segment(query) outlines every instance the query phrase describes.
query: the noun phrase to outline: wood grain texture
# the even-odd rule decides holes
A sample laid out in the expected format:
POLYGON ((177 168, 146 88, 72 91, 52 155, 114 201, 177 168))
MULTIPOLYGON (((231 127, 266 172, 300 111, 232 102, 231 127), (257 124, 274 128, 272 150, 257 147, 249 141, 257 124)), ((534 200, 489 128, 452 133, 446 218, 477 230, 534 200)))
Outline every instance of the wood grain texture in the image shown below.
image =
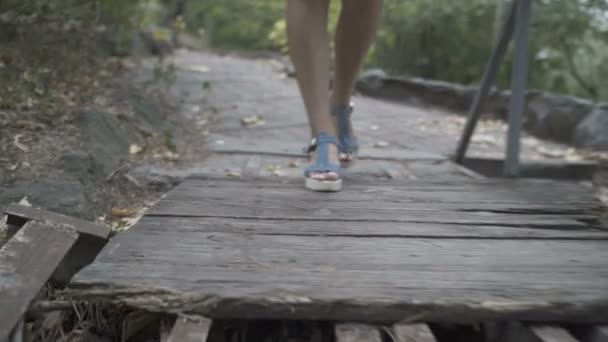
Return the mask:
POLYGON ((58 227, 54 227, 36 222, 30 222, 17 232, 0 250, 0 341, 5 340, 25 312, 30 302, 37 294, 75 242, 78 236, 75 231, 58 227))
POLYGON ((336 194, 321 194, 308 191, 291 183, 286 184, 261 181, 256 182, 191 180, 185 182, 173 190, 159 203, 149 211, 148 216, 181 216, 262 219, 364 221, 381 221, 472 225, 585 228, 589 227, 588 221, 596 220, 595 201, 589 191, 569 185, 557 186, 553 183, 531 182, 496 182, 480 181, 460 186, 453 184, 409 183, 378 184, 370 186, 361 185, 349 186, 346 190, 336 194))
POLYGON ((470 225, 454 224, 405 222, 401 223, 380 221, 374 222, 363 222, 355 221, 346 223, 335 220, 328 221, 318 220, 272 219, 257 219, 213 217, 160 217, 144 216, 138 223, 141 229, 151 234, 173 231, 176 235, 185 232, 220 232, 253 235, 284 235, 366 237, 396 237, 441 238, 514 239, 587 239, 595 240, 608 239, 608 231, 604 230, 582 227, 575 228, 556 226, 549 226, 542 229, 524 225, 520 226, 498 225, 470 225))
POLYGON ((168 337, 165 342, 206 342, 211 325, 211 321, 204 318, 197 319, 197 320, 178 317, 168 337))
POLYGON ((364 324, 348 323, 340 323, 335 325, 335 330, 334 328, 336 342, 382 342, 381 334, 377 328, 373 326, 364 324))
POLYGON ((392 335, 395 339, 395 342, 437 342, 433 334, 428 325, 424 324, 397 324, 392 327, 392 335))
POLYGON ((295 318, 399 321, 424 312, 420 319, 455 320, 494 317, 506 318, 523 317, 546 320, 568 317, 574 320, 601 320, 608 316, 608 273, 606 263, 608 252, 605 241, 498 240, 461 239, 377 238, 251 235, 209 232, 193 232, 140 234, 135 226, 109 243, 95 263, 81 271, 72 283, 74 289, 80 289, 83 296, 89 291, 97 296, 123 301, 151 310, 181 310, 186 308, 207 317, 295 318))
POLYGON ((20 218, 24 220, 34 220, 45 224, 60 225, 64 226, 68 228, 74 229, 80 233, 104 240, 108 238, 110 233, 110 229, 102 225, 92 223, 87 221, 64 215, 49 211, 16 204, 11 204, 6 209, 4 213, 10 217, 12 216, 20 218))
POLYGON ((320 319, 350 322, 470 322, 475 320, 512 319, 542 322, 560 320, 583 322, 608 321, 608 242, 604 231, 590 225, 594 202, 587 190, 570 183, 504 181, 481 180, 463 184, 402 182, 357 184, 338 194, 318 194, 301 189, 292 183, 225 181, 195 179, 185 181, 168 194, 137 224, 111 241, 94 263, 78 274, 71 285, 77 298, 95 298, 132 305, 145 310, 193 313, 212 318, 259 319, 320 319))

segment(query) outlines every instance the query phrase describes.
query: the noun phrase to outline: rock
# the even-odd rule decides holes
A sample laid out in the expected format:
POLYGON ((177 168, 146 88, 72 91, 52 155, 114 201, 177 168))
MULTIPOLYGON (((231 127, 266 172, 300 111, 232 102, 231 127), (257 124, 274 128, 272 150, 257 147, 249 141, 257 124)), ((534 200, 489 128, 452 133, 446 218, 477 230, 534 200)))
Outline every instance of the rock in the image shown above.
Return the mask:
POLYGON ((583 120, 578 125, 575 130, 573 141, 574 145, 578 147, 596 149, 594 150, 608 151, 608 104, 603 104, 595 107, 591 113, 583 120))
POLYGON ((360 91, 376 91, 381 89, 384 83, 384 81, 388 76, 383 70, 379 69, 371 69, 362 72, 359 77, 356 83, 357 87, 360 91))
POLYGON ((161 108, 160 104, 155 100, 141 94, 135 95, 131 99, 137 119, 141 120, 148 130, 149 131, 157 134, 162 132, 168 128, 168 124, 166 114, 161 108))
POLYGON ((80 179, 84 179, 90 175, 95 174, 95 170, 92 156, 88 153, 81 151, 65 152, 59 159, 55 165, 57 169, 61 170, 66 173, 73 175, 80 179))
POLYGON ((545 93, 533 93, 529 96, 525 121, 525 128, 538 137, 563 142, 569 142, 572 140, 576 126, 590 113, 594 105, 591 101, 576 98, 545 93))
POLYGON ((163 168, 152 165, 145 164, 135 168, 127 174, 135 179, 140 183, 147 188, 154 189, 158 191, 167 191, 179 183, 184 179, 197 172, 190 169, 186 170, 163 168))
POLYGON ((81 182, 70 179, 58 179, 49 178, 45 179, 39 179, 29 183, 18 183, 0 193, 0 206, 3 210, 8 204, 17 202, 26 196, 32 206, 41 208, 63 214, 90 220, 94 219, 95 215, 92 202, 85 194, 86 188, 81 182))
POLYGON ((109 113, 89 110, 83 110, 77 113, 76 122, 81 128, 83 137, 88 141, 90 154, 93 159, 93 165, 104 175, 109 175, 118 168, 123 158, 128 157, 130 144, 136 140, 132 133, 130 135, 122 127, 120 122, 115 115, 109 113))

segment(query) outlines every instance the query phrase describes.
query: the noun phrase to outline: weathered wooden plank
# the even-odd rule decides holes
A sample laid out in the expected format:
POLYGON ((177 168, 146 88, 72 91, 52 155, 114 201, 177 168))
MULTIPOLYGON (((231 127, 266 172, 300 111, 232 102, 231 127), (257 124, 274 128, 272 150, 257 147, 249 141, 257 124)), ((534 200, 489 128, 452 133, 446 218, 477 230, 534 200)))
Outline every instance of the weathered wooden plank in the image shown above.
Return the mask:
POLYGON ((211 325, 211 321, 202 317, 196 320, 182 317, 178 317, 166 341, 167 342, 206 342, 211 325))
POLYGON ((335 329, 334 330, 336 342, 382 342, 381 334, 377 328, 373 326, 364 324, 348 323, 340 323, 335 325, 335 329))
POLYGON ((255 186, 239 182, 228 182, 200 181, 186 181, 167 194, 166 200, 187 202, 229 198, 234 201, 238 201, 258 199, 296 202, 303 206, 315 203, 322 199, 329 204, 335 202, 342 203, 342 206, 361 205, 382 201, 387 205, 408 204, 414 205, 429 204, 474 210, 479 210, 501 208, 515 210, 545 210, 555 212, 562 209, 569 213, 573 211, 584 209, 589 210, 598 204, 588 189, 579 189, 575 192, 567 187, 564 191, 557 185, 552 186, 557 189, 553 190, 546 187, 531 187, 524 190, 495 188, 492 184, 469 189, 456 187, 440 189, 432 186, 425 188, 403 187, 396 186, 388 187, 379 186, 359 187, 348 187, 341 193, 320 195, 306 190, 295 184, 274 185, 261 181, 255 186), (204 190, 204 197, 200 194, 204 190), (206 188, 205 184, 211 185, 206 188))
POLYGON ((517 319, 539 321, 566 319, 570 321, 595 322, 605 320, 608 315, 608 251, 605 241, 498 240, 403 238, 374 238, 255 235, 191 231, 172 232, 148 231, 137 225, 113 240, 96 262, 78 274, 72 284, 77 296, 87 297, 87 293, 151 310, 179 310, 186 306, 195 313, 214 318, 296 318, 350 321, 401 321, 411 316, 428 321, 469 321, 475 319, 517 319))
POLYGON ((149 212, 147 216, 180 216, 230 218, 306 220, 337 220, 349 222, 354 221, 374 222, 378 221, 393 222, 428 223, 474 225, 520 226, 529 227, 553 227, 577 229, 585 229, 590 226, 583 221, 596 219, 594 215, 581 215, 527 214, 478 211, 442 211, 408 210, 408 206, 388 205, 381 206, 363 205, 357 207, 340 204, 340 201, 318 202, 312 202, 298 207, 297 200, 272 203, 261 198, 257 200, 242 200, 227 199, 223 200, 213 199, 187 202, 166 200, 161 201, 149 212))
POLYGON ((177 235, 183 232, 203 232, 236 233, 260 235, 292 235, 362 237, 382 237, 455 238, 520 239, 590 239, 595 240, 608 239, 608 231, 588 228, 582 229, 561 229, 557 226, 550 226, 545 229, 541 229, 525 226, 471 225, 417 223, 407 222, 401 223, 377 221, 373 222, 362 222, 354 221, 346 223, 338 221, 327 221, 276 219, 265 220, 261 219, 256 220, 232 218, 188 217, 155 217, 145 216, 137 223, 140 228, 151 234, 155 234, 170 231, 177 235))
POLYGON ((58 226, 52 226, 36 222, 29 222, 0 249, 0 309, 0 341, 5 340, 25 312, 30 302, 37 294, 75 242, 78 237, 76 231, 58 226))
POLYGON ((10 221, 17 220, 21 220, 22 224, 29 220, 34 220, 42 223, 56 225, 61 225, 75 230, 82 234, 89 235, 93 237, 105 240, 109 237, 111 230, 103 225, 96 224, 83 220, 68 216, 45 210, 39 209, 17 204, 11 204, 6 208, 5 213, 8 217, 10 221))
POLYGON ((394 342, 436 342, 435 337, 429 327, 425 324, 397 324, 392 327, 392 334, 396 340, 394 342))
MULTIPOLYGON (((398 197, 403 195, 414 194, 418 196, 422 196, 436 192, 465 193, 476 196, 485 196, 500 197, 505 194, 509 194, 518 198, 533 196, 528 199, 539 199, 552 202, 579 200, 593 201, 593 195, 589 193, 588 189, 577 183, 539 180, 472 179, 466 182, 444 181, 439 180, 435 181, 376 181, 362 180, 349 184, 349 188, 357 192, 387 195, 392 194, 398 197)), ((184 181, 170 193, 193 192, 197 189, 203 188, 208 190, 213 188, 246 190, 253 189, 288 189, 292 191, 301 191, 293 185, 301 183, 292 181, 276 182, 265 180, 248 181, 233 179, 232 180, 220 179, 209 180, 192 178, 184 181)))

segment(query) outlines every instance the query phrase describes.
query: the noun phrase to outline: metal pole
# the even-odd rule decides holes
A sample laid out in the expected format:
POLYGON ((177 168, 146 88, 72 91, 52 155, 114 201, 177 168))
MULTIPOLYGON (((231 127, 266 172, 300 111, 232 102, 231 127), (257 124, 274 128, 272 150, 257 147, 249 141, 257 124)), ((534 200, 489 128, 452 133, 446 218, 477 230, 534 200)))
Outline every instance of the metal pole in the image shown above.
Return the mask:
POLYGON ((514 58, 512 69, 511 95, 508 121, 509 125, 508 129, 506 155, 503 172, 505 177, 517 177, 519 174, 520 148, 520 139, 522 123, 522 117, 525 110, 526 100, 525 98, 527 85, 529 49, 530 26, 531 12, 531 0, 517 0, 517 8, 515 34, 514 58))
POLYGON ((503 27, 499 40, 485 69, 479 89, 476 93, 469 111, 468 118, 465 127, 455 154, 454 161, 459 164, 463 163, 470 141, 475 129, 481 113, 481 108, 483 101, 487 98, 489 90, 494 83, 498 69, 503 60, 510 41, 512 40, 515 24, 515 15, 518 0, 514 0, 510 13, 503 27))

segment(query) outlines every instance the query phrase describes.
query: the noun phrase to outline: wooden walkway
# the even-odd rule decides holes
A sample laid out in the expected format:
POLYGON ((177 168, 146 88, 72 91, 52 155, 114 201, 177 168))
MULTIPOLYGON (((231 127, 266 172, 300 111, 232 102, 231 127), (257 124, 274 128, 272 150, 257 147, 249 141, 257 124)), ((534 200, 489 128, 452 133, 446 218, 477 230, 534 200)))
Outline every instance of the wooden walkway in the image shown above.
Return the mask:
MULTIPOLYGON (((306 130, 302 113, 292 111, 300 105, 293 84, 272 83, 260 64, 212 58, 203 62, 212 72, 200 78, 213 80, 208 103, 217 109, 207 143, 213 153, 192 177, 174 188, 134 226, 111 240, 94 263, 77 274, 70 285, 76 297, 120 302, 146 310, 200 315, 208 318, 265 319, 301 319, 378 322, 467 322, 497 320, 608 323, 608 232, 596 223, 596 204, 589 189, 576 183, 520 180, 488 180, 449 162, 445 156, 450 138, 438 133, 411 133, 406 128, 426 111, 361 99, 356 121, 362 123, 363 159, 346 174, 345 190, 336 194, 311 193, 303 188, 300 144, 306 141, 306 130), (259 127, 243 127, 240 120, 245 116, 263 114, 267 124, 259 127), (381 150, 372 146, 381 138, 391 144, 381 150), (378 123, 387 131, 364 130, 378 123)), ((195 64, 190 55, 178 63, 195 64)), ((179 77, 198 77, 191 70, 179 77)))
POLYGON ((301 188, 301 183, 258 181, 192 179, 181 184, 160 201, 136 226, 112 240, 93 265, 77 276, 72 286, 82 291, 154 311, 185 311, 210 317, 251 318, 288 318, 377 321, 400 321, 409 319, 471 321, 491 318, 504 319, 590 321, 607 319, 608 309, 608 232, 593 228, 593 200, 589 193, 575 185, 546 182, 507 181, 480 181, 463 184, 432 182, 396 182, 347 184, 345 191, 332 195, 313 193, 301 188))

